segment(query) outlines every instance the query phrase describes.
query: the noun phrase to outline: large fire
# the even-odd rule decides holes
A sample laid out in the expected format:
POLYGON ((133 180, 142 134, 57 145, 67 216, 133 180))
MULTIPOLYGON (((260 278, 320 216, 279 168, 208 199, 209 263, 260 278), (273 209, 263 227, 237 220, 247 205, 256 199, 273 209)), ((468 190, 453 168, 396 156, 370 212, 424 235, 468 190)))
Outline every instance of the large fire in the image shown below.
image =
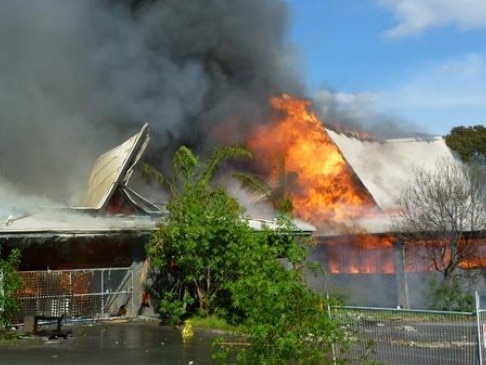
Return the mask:
MULTIPOLYGON (((395 239, 393 235, 373 234, 357 230, 352 220, 372 217, 379 213, 375 201, 350 167, 337 146, 329 136, 323 123, 311 109, 311 102, 284 94, 270 100, 273 111, 273 116, 269 123, 259 126, 247 141, 248 146, 254 154, 267 180, 292 202, 293 214, 322 228, 333 227, 338 236, 323 238, 326 247, 327 267, 331 273, 372 273, 391 274, 398 270, 409 272, 428 271, 433 270, 430 260, 421 261, 411 257, 411 251, 416 254, 423 252, 425 245, 405 247, 400 253, 394 243, 395 239), (282 159, 283 163, 284 191, 282 191, 282 159)), ((470 260, 460 265, 468 268, 483 266, 485 262, 479 260, 470 260)), ((364 135, 364 139, 369 140, 370 136, 364 135)), ((352 137, 358 137, 357 131, 352 137)))
MULTIPOLYGON (((285 195, 291 200, 293 207, 293 214, 320 227, 331 227, 348 230, 347 223, 352 220, 367 217, 377 213, 377 207, 374 200, 347 163, 339 149, 329 136, 323 123, 311 109, 311 101, 294 98, 288 95, 271 98, 273 113, 272 120, 254 131, 247 144, 263 169, 270 167, 270 171, 265 171, 267 177, 276 187, 282 178, 278 163, 283 158, 285 170, 285 195)), ((392 238, 388 236, 372 236, 362 233, 348 236, 343 240, 327 240, 329 271, 335 273, 391 273, 395 270, 392 252, 392 238), (356 245, 362 249, 356 251, 356 245), (352 242, 348 242, 351 236, 352 242)))
POLYGON ((384 236, 361 234, 336 237, 326 240, 328 258, 328 269, 330 273, 346 273, 350 274, 363 273, 380 273, 389 274, 395 272, 395 265, 393 257, 393 237, 388 235, 384 236), (356 246, 360 246, 358 250, 356 246))
POLYGON ((311 110, 310 101, 294 98, 288 95, 271 98, 274 114, 271 122, 261 126, 255 131, 247 143, 256 156, 256 160, 264 166, 272 166, 272 170, 268 172, 273 183, 279 178, 276 166, 279 156, 283 157, 285 165, 285 172, 288 177, 294 177, 286 187, 286 193, 292 202, 295 215, 319 226, 324 224, 341 222, 346 219, 361 217, 375 211, 376 204, 373 199, 348 165, 338 148, 328 135, 321 120, 311 110))

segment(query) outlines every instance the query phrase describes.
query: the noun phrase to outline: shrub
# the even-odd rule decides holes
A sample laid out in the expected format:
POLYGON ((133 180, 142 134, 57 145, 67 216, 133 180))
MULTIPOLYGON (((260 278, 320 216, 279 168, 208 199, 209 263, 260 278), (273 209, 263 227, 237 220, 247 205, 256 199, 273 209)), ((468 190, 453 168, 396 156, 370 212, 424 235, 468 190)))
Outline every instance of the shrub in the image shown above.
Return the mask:
POLYGON ((10 323, 12 316, 19 312, 19 304, 16 295, 22 284, 21 278, 16 269, 20 261, 20 251, 17 249, 13 249, 6 259, 0 259, 0 320, 3 326, 7 327, 10 323))

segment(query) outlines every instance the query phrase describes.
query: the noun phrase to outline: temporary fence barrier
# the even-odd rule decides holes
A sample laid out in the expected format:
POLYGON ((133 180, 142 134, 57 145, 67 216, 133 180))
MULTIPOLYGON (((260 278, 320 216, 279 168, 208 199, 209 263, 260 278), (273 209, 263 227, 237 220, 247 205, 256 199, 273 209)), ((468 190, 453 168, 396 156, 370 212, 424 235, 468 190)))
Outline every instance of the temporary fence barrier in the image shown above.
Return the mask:
POLYGON ((20 304, 19 321, 28 315, 61 316, 66 319, 74 320, 79 319, 90 319, 105 318, 109 316, 124 315, 134 315, 133 300, 133 270, 129 268, 99 268, 95 269, 69 270, 20 271, 23 285, 17 296, 20 304))
POLYGON ((479 364, 479 358, 478 323, 476 313, 440 311, 392 309, 382 308, 353 307, 344 306, 330 308, 331 316, 340 322, 341 326, 346 331, 351 346, 345 349, 335 346, 335 358, 338 365, 342 359, 352 364, 362 364, 366 361, 372 361, 379 364, 428 365, 461 364, 479 364))

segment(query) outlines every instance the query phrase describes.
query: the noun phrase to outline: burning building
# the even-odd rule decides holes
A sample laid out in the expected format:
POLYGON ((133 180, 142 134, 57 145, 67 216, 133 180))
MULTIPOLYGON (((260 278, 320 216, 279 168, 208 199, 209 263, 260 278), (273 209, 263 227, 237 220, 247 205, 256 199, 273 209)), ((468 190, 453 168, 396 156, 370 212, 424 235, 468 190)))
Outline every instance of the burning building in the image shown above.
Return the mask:
POLYGON ((276 156, 283 156, 285 161, 285 189, 293 204, 295 214, 318 227, 314 235, 318 244, 311 257, 321 262, 328 273, 325 280, 313 282, 321 290, 332 290, 345 296, 351 304, 390 306, 403 305, 422 306, 424 283, 435 273, 430 261, 419 263, 410 258, 417 246, 398 244, 393 224, 393 217, 397 215, 397 198, 414 175, 417 168, 434 171, 439 161, 458 162, 457 158, 440 137, 407 138, 375 140, 368 135, 361 135, 355 131, 351 133, 339 132, 326 128, 313 109, 310 101, 283 95, 271 100, 275 112, 271 123, 258 127, 247 141, 262 163, 261 172, 271 180, 275 181, 282 178, 275 167, 276 156))
POLYGON ((131 175, 148 141, 148 126, 144 126, 141 131, 125 142, 99 157, 95 164, 81 205, 73 207, 46 207, 30 213, 18 216, 11 215, 1 224, 0 235, 4 247, 20 247, 22 252, 21 270, 71 269, 95 267, 105 267, 128 266, 134 261, 143 259, 143 248, 140 243, 145 242, 160 218, 160 208, 149 202, 130 188, 128 183, 131 175))
MULTIPOLYGON (((173 150, 183 144, 203 153, 216 144, 246 143, 254 152, 257 165, 250 167, 291 199, 296 216, 316 226, 317 250, 315 254, 331 274, 326 280, 338 289, 355 284, 346 294, 354 293, 372 280, 387 281, 372 297, 382 304, 396 304, 395 276, 401 260, 396 258, 390 223, 394 193, 400 190, 416 163, 431 165, 438 156, 454 159, 441 138, 374 141, 367 137, 336 132, 327 128, 312 110, 311 101, 292 97, 306 95, 299 67, 298 53, 287 37, 290 15, 285 1, 241 0, 230 1, 102 1, 68 2, 57 0, 26 5, 22 2, 9 2, 0 13, 0 29, 10 36, 0 39, 2 47, 10 51, 2 53, 0 112, 3 130, 0 136, 0 188, 1 208, 0 239, 5 247, 21 247, 23 252, 21 270, 71 269, 127 266, 144 260, 143 245, 164 213, 160 206, 143 197, 130 183, 136 165, 147 146, 148 128, 144 127, 125 143, 100 157, 93 170, 88 188, 80 205, 9 213, 9 207, 20 202, 9 187, 12 183, 21 193, 43 194, 56 201, 64 201, 80 190, 78 181, 84 181, 84 165, 96 157, 99 147, 118 143, 127 131, 138 129, 140 119, 149 120, 156 145, 150 154, 161 165, 167 164, 173 150), (284 176, 274 166, 281 155, 285 163, 284 176)), ((249 222, 257 229, 262 222, 256 219, 249 222)), ((355 302, 367 304, 359 293, 355 302)), ((310 226, 302 224, 304 231, 313 232, 310 226)))
MULTIPOLYGON (((31 213, 18 216, 11 215, 0 224, 0 241, 5 254, 13 248, 20 248, 22 256, 19 270, 25 272, 49 272, 63 270, 90 272, 88 270, 117 270, 121 268, 131 268, 131 280, 138 284, 122 292, 125 296, 129 293, 140 305, 141 293, 147 273, 145 246, 160 221, 164 219, 164 207, 152 203, 134 190, 130 185, 130 179, 149 142, 149 127, 146 123, 139 132, 118 146, 101 155, 94 164, 82 202, 79 206, 67 207, 46 207, 31 213)), ((276 226, 272 220, 252 219, 245 218, 253 229, 258 230, 264 226, 271 228, 276 226)), ((305 235, 309 235, 316 229, 310 224, 296 220, 297 228, 305 235)), ((49 296, 61 296, 64 300, 67 294, 53 293, 51 288, 49 296)), ((26 287, 26 295, 33 300, 31 290, 26 287)), ((62 290, 60 282, 56 281, 57 289, 62 290)), ((39 298, 46 294, 36 292, 39 298)), ((74 284, 70 283, 70 291, 74 284)), ((78 286, 84 285, 78 281, 78 286)))

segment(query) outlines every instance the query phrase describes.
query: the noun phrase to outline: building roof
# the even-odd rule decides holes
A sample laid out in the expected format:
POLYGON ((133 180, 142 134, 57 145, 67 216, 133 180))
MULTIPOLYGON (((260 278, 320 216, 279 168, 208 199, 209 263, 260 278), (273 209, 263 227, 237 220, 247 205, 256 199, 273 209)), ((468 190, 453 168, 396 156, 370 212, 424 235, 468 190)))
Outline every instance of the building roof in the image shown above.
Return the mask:
MULTIPOLYGON (((0 237, 4 237, 7 235, 14 235, 30 233, 60 235, 58 234, 73 235, 117 234, 121 232, 151 232, 157 230, 157 225, 162 218, 155 218, 152 216, 95 216, 87 214, 82 210, 62 209, 49 208, 41 211, 34 214, 15 218, 15 216, 0 222, 0 237)), ((247 221, 250 227, 257 231, 264 229, 278 229, 277 222, 274 220, 263 219, 241 218, 247 221)), ((296 232, 300 232, 304 235, 312 234, 315 230, 314 226, 306 222, 295 219, 296 232)))
MULTIPOLYGON (((145 151, 150 137, 148 124, 145 124, 139 132, 124 142, 98 157, 91 172, 85 196, 80 207, 60 208, 45 208, 34 213, 20 216, 11 216, 5 220, 0 222, 0 237, 4 237, 33 234, 46 236, 73 235, 117 234, 121 232, 151 232, 157 229, 157 225, 163 217, 164 213, 161 208, 153 204, 129 187, 129 180, 137 164, 145 151), (118 209, 119 199, 134 209, 118 209), (110 204, 114 205, 116 209, 110 209, 110 204), (128 211, 136 214, 123 214, 128 211), (116 204, 110 203, 116 199, 116 204)), ((261 230, 265 227, 276 229, 276 222, 271 220, 252 219, 242 218, 248 221, 250 227, 256 230, 261 230)), ((312 225, 299 220, 295 220, 296 229, 303 234, 311 234, 315 229, 312 225)))
POLYGON ((105 209, 109 201, 118 186, 126 187, 136 165, 146 149, 149 139, 149 131, 148 124, 145 124, 138 133, 120 145, 99 156, 95 163, 90 176, 88 186, 82 204, 83 207, 95 209, 105 209))
POLYGON ((137 216, 95 216, 88 214, 82 210, 78 210, 49 208, 38 212, 34 214, 20 217, 12 217, 0 222, 0 237, 28 234, 61 235, 88 235, 105 234, 125 232, 149 232, 155 230, 157 221, 151 217, 137 216))
POLYGON ((393 139, 377 142, 363 141, 328 130, 328 134, 337 145, 345 159, 374 199, 378 206, 384 211, 396 209, 395 199, 406 185, 414 174, 414 169, 419 167, 432 171, 439 159, 444 159, 456 161, 454 154, 446 145, 444 139, 439 137, 423 139, 393 139))
MULTIPOLYGON (((251 218, 246 220, 251 228, 258 231, 264 229, 265 227, 268 229, 274 230, 279 228, 278 224, 276 220, 264 219, 253 219, 251 218)), ((299 219, 294 219, 293 223, 295 226, 297 233, 301 232, 304 235, 309 235, 313 233, 317 228, 307 222, 303 221, 299 219)))

